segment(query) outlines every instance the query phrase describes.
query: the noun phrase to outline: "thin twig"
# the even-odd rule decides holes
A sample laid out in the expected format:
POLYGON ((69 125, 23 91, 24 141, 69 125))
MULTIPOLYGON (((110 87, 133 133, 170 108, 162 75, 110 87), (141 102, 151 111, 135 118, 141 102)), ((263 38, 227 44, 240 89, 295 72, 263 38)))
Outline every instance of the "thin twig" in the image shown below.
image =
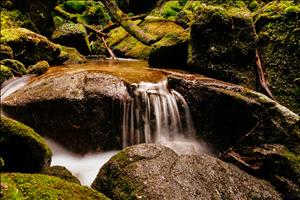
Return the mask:
POLYGON ((246 138, 253 134, 256 128, 258 127, 259 123, 256 123, 256 124, 248 133, 243 136, 234 144, 229 148, 222 154, 219 156, 219 159, 221 159, 225 156, 231 151, 238 145, 246 138))

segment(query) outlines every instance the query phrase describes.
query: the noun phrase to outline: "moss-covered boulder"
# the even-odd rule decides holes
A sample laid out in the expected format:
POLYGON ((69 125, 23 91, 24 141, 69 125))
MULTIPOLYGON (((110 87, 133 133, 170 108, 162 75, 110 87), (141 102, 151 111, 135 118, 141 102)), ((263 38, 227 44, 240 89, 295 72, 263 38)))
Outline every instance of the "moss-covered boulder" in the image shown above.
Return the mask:
POLYGON ((1 84, 5 81, 13 77, 13 73, 11 72, 10 68, 6 66, 1 64, 0 67, 1 67, 0 70, 0 84, 1 84))
POLYGON ((58 57, 60 53, 60 49, 59 45, 54 44, 45 37, 29 30, 24 28, 14 28, 10 29, 5 29, 1 30, 1 43, 11 47, 13 51, 14 55, 14 59, 18 60, 26 65, 31 65, 43 60, 50 62, 54 60, 58 57))
POLYGON ((85 27, 81 24, 77 24, 70 22, 63 24, 57 28, 56 29, 53 33, 52 37, 53 41, 62 45, 67 46, 74 47, 81 53, 85 55, 89 55, 91 51, 89 41, 87 37, 87 33, 85 27))
POLYGON ((192 69, 190 70, 197 70, 203 74, 233 83, 242 84, 252 88, 256 88, 256 80, 255 72, 253 67, 255 63, 255 57, 256 37, 251 14, 245 7, 240 8, 232 7, 226 9, 220 6, 210 5, 204 5, 200 4, 195 14, 195 20, 191 27, 191 39, 188 64, 192 69))
MULTIPOLYGON (((188 62, 192 70, 196 71, 209 76, 230 82, 243 85, 259 91, 263 91, 258 74, 260 66, 255 60, 259 59, 265 75, 267 84, 276 100, 290 109, 298 113, 300 112, 299 97, 299 92, 300 84, 298 80, 300 76, 299 68, 300 52, 298 19, 300 14, 299 2, 295 1, 209 1, 204 0, 200 2, 188 2, 187 5, 194 10, 194 18, 191 28, 191 39, 189 51, 189 58, 188 62)), ((190 16, 188 9, 186 14, 190 16)))
POLYGON ((46 61, 41 61, 39 62, 34 65, 29 66, 27 69, 27 73, 29 74, 33 74, 40 75, 46 72, 49 68, 49 63, 46 61))
POLYGON ((184 32, 172 33, 166 34, 161 40, 152 45, 152 48, 150 53, 148 62, 151 67, 175 68, 179 68, 184 69, 187 64, 188 54, 188 49, 189 33, 186 31, 182 31, 184 32))
POLYGON ((299 114, 300 112, 300 43, 300 29, 299 25, 300 9, 300 4, 299 0, 297 5, 292 1, 282 1, 278 3, 277 1, 272 1, 258 10, 255 19, 255 25, 259 40, 258 45, 258 49, 264 66, 266 70, 266 76, 270 86, 270 89, 277 100, 282 104, 299 114))
POLYGON ((1 173, 1 199, 5 200, 16 199, 30 199, 34 200, 47 199, 70 199, 79 200, 83 199, 92 200, 110 200, 102 194, 96 191, 85 186, 81 186, 77 184, 68 182, 56 177, 49 176, 40 174, 33 174, 11 173, 1 173))
POLYGON ((10 68, 12 72, 16 75, 25 75, 26 73, 26 69, 24 64, 16 60, 12 59, 5 59, 0 61, 0 64, 4 65, 10 68))
POLYGON ((126 148, 110 159, 100 170, 97 177, 91 186, 113 199, 194 199, 219 199, 281 199, 278 193, 268 183, 250 176, 233 165, 229 164, 205 154, 195 155, 184 155, 178 156, 175 152, 168 148, 160 145, 148 144, 142 144, 126 148))
POLYGON ((0 130, 0 155, 3 159, 5 164, 1 169, 1 171, 10 171, 31 172, 35 172, 40 171, 44 167, 46 167, 50 165, 52 155, 51 151, 41 136, 37 134, 34 130, 27 126, 21 123, 1 115, 0 130))
POLYGON ((14 7, 21 11, 21 12, 26 14, 30 19, 34 25, 35 29, 29 29, 35 32, 39 33, 48 37, 50 37, 53 31, 54 27, 52 16, 52 13, 57 1, 49 0, 51 1, 39 0, 33 0, 35 1, 29 0, 13 0, 14 7))
POLYGON ((43 170, 39 173, 44 174, 51 176, 55 176, 60 178, 66 181, 78 184, 80 184, 80 181, 66 168, 62 166, 50 166, 52 167, 47 167, 43 169, 43 170))
POLYGON ((13 52, 11 48, 9 46, 0 44, 0 60, 7 59, 12 59, 13 57, 13 52))
POLYGON ((16 9, 9 11, 5 9, 1 10, 1 29, 16 28, 26 28, 35 31, 35 32, 38 31, 34 24, 33 23, 30 19, 28 15, 29 14, 24 13, 19 10, 16 9))
POLYGON ((87 59, 83 55, 78 52, 76 48, 71 47, 61 46, 62 53, 66 55, 64 56, 67 56, 67 58, 64 63, 67 64, 78 64, 87 62, 87 59))
POLYGON ((188 103, 194 123, 200 138, 207 142, 215 154, 219 154, 224 160, 229 161, 235 164, 253 175, 269 180, 284 196, 299 197, 300 185, 300 164, 299 160, 300 150, 300 117, 285 107, 274 101, 262 94, 243 87, 199 76, 183 76, 174 75, 169 77, 169 87, 174 88, 185 98, 188 103))

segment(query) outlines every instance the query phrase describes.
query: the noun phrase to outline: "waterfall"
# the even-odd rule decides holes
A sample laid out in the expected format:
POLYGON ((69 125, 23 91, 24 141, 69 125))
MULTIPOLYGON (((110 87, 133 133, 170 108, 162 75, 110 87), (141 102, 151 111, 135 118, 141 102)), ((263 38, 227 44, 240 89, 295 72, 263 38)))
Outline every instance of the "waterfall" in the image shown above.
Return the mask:
POLYGON ((122 143, 123 147, 135 144, 144 143, 163 143, 177 141, 179 137, 181 142, 182 141, 195 138, 195 133, 188 105, 183 96, 173 89, 169 89, 167 80, 160 81, 162 82, 154 83, 142 82, 138 84, 131 84, 129 93, 132 94, 126 98, 123 102, 122 143))

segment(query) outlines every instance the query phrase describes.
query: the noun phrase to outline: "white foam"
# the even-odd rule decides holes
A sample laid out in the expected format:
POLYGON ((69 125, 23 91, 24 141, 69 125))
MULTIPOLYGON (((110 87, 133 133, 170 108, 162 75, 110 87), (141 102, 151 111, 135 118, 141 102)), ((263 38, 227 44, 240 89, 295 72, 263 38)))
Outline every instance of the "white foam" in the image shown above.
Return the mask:
POLYGON ((119 151, 111 151, 99 153, 95 153, 87 154, 83 156, 72 153, 67 150, 52 140, 46 138, 46 141, 53 153, 52 159, 51 166, 57 165, 66 167, 71 173, 79 179, 82 185, 90 186, 97 175, 101 167, 114 155, 119 151))

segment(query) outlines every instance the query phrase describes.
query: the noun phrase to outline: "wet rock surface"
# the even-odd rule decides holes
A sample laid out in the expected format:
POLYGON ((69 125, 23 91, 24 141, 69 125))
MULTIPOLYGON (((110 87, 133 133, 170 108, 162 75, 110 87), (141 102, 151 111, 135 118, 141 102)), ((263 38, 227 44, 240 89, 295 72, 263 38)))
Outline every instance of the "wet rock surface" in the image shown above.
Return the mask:
POLYGON ((3 108, 6 113, 32 127, 45 136, 47 136, 61 143, 66 147, 76 152, 83 153, 88 151, 92 151, 110 149, 115 149, 120 147, 120 136, 118 131, 116 119, 114 119, 113 102, 118 99, 127 94, 125 85, 120 79, 106 74, 89 72, 77 72, 55 76, 43 77, 32 82, 3 101, 3 108))
POLYGON ((4 166, 1 167, 1 172, 4 171, 37 172, 46 167, 50 165, 52 153, 42 137, 36 133, 33 129, 21 123, 1 115, 0 128, 0 156, 4 161, 4 166))
POLYGON ((299 156, 300 132, 299 126, 300 122, 299 116, 266 96, 243 87, 203 77, 187 76, 184 79, 177 76, 169 76, 169 85, 181 93, 188 102, 197 132, 201 138, 212 145, 212 150, 220 155, 222 159, 232 162, 248 172, 267 179, 273 183, 284 196, 298 197, 300 168, 299 156))
POLYGON ((109 197, 113 199, 209 199, 281 199, 279 195, 268 183, 255 178, 249 175, 232 165, 205 154, 197 155, 190 155, 178 156, 175 152, 168 148, 160 145, 142 144, 126 148, 115 156, 101 168, 97 177, 92 185, 92 187, 102 192, 109 197))

